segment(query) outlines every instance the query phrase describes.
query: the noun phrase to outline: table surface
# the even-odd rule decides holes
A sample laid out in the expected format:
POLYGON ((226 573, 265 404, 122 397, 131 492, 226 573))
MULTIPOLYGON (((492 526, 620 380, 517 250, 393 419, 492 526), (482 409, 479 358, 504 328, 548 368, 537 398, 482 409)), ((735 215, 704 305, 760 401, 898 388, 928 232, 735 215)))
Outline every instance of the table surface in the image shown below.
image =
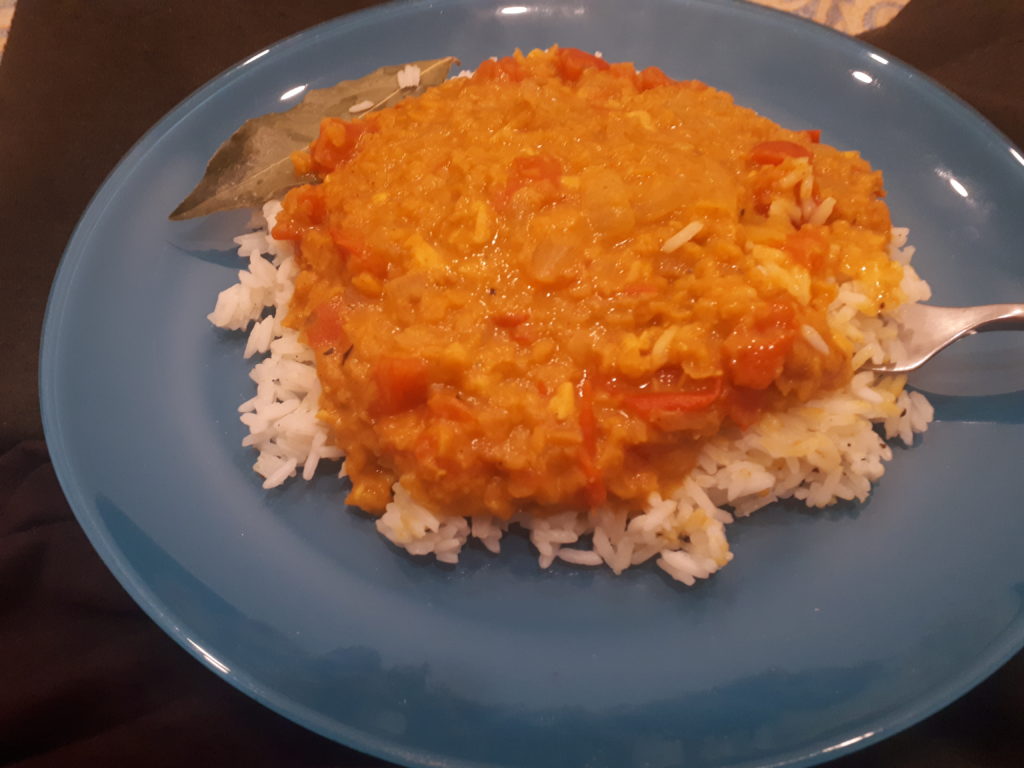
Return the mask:
MULTIPOLYGON (((12 24, 14 0, 0 0, 0 181, 0 208, 0 281, 6 300, 0 308, 0 355, 8 362, 0 418, 0 649, 0 761, 26 766, 108 764, 184 765, 189 763, 267 765, 385 765, 307 732, 263 708, 201 668, 158 629, 127 597, 89 546, 60 493, 42 441, 35 381, 39 333, 49 285, 71 230, 105 175, 146 129, 194 89, 232 63, 278 39, 344 12, 373 4, 372 0, 290 0, 286 5, 247 0, 163 0, 159 3, 125 3, 121 0, 19 0, 12 24)), ((1016 78, 1024 63, 1024 3, 1013 0, 775 0, 757 0, 856 33, 918 67, 969 101, 1020 145, 1024 139, 1024 94, 1016 78)), ((1024 653, 956 703, 902 734, 833 763, 840 768, 875 766, 1021 766, 1024 741, 1018 723, 1024 714, 1024 653)))
MULTIPOLYGON (((907 0, 753 0, 763 5, 794 13, 850 34, 856 35, 868 30, 884 26, 906 5, 907 0)), ((11 27, 17 0, 0 0, 0 56, 2 56, 11 27)))

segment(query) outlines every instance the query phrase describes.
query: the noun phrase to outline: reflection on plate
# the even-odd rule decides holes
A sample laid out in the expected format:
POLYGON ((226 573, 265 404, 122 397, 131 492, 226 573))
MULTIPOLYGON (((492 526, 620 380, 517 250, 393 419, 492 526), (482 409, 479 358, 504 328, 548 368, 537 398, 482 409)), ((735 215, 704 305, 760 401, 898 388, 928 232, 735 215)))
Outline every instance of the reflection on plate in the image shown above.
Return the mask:
MULTIPOLYGON (((68 499, 98 551, 144 609, 187 650, 238 688, 293 720, 353 747, 406 764, 655 766, 808 765, 872 742, 925 716, 976 684, 1024 642, 1024 518, 1017 511, 1024 440, 1024 378, 1019 364, 977 371, 995 397, 941 398, 937 422, 913 451, 899 451, 869 502, 811 514, 783 506, 762 512, 730 530, 737 561, 712 580, 687 590, 649 566, 615 576, 560 564, 539 572, 525 540, 510 535, 501 559, 471 548, 456 568, 413 559, 390 549, 363 514, 343 510, 337 483, 329 474, 267 494, 259 488, 234 410, 251 389, 238 338, 212 330, 204 318, 238 266, 228 244, 247 217, 234 213, 172 225, 166 215, 192 186, 213 150, 243 119, 287 106, 281 97, 299 86, 322 87, 386 64, 452 53, 471 66, 491 54, 561 43, 662 67, 673 76, 704 79, 786 126, 822 128, 825 141, 860 151, 885 173, 895 221, 911 228, 917 263, 943 305, 1019 301, 1024 294, 1024 266, 1017 257, 1024 227, 1005 202, 1024 197, 1024 160, 993 129, 955 100, 887 56, 816 26, 746 5, 676 0, 565 2, 515 6, 468 0, 389 6, 337 20, 286 41, 213 81, 164 119, 126 157, 87 210, 69 246, 50 299, 42 358, 42 398, 48 440, 68 499)), ((959 353, 961 373, 992 357, 1024 360, 1021 336, 1007 334, 959 353)))

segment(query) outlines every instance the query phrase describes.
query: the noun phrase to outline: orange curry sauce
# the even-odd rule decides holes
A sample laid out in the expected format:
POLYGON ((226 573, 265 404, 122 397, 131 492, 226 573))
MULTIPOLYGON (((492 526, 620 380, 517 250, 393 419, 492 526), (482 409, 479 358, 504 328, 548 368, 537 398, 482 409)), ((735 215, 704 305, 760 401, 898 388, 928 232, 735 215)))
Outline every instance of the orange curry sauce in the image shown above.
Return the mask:
POLYGON ((399 480, 418 502, 440 514, 493 514, 613 505, 641 508, 651 491, 669 492, 684 480, 704 439, 730 426, 747 427, 763 414, 844 384, 850 377, 851 341, 831 330, 825 314, 841 282, 855 278, 877 306, 898 299, 901 268, 887 257, 891 226, 880 175, 858 156, 819 143, 816 131, 789 131, 734 103, 729 95, 694 81, 676 82, 654 67, 638 71, 629 63, 611 64, 575 49, 553 49, 484 62, 472 77, 452 79, 419 97, 357 120, 326 119, 309 151, 293 158, 299 171, 318 173, 323 182, 289 191, 273 235, 296 243, 300 268, 288 321, 314 350, 323 390, 320 415, 347 458, 351 505, 382 512, 399 480), (783 212, 800 202, 788 179, 811 167, 813 202, 836 200, 826 224, 802 226, 783 212), (702 224, 696 237, 673 251, 662 246, 693 221, 702 224))

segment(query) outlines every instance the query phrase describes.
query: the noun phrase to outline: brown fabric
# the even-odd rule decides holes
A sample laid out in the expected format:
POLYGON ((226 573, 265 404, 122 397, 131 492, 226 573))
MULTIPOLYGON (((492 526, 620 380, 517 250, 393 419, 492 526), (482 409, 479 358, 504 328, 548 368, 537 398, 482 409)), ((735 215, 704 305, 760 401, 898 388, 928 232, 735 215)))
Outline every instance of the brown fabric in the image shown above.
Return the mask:
MULTIPOLYGON (((62 496, 41 439, 36 392, 36 349, 48 285, 75 222, 105 175, 145 130, 193 89, 229 65, 273 41, 368 2, 228 0, 21 0, 0 70, 0 355, 5 362, 0 410, 0 763, 22 766, 121 765, 373 766, 382 763, 326 741, 267 711, 203 669, 169 639, 131 602, 93 552, 62 496)), ((1018 143, 1024 142, 1024 93, 1017 79, 1024 68, 1024 4, 1015 0, 914 0, 888 28, 865 35, 868 40, 917 66, 973 103, 1018 143)), ((835 763, 840 768, 948 768, 1020 766, 1024 752, 1024 655, 1020 655, 963 699, 906 732, 835 763)))
POLYGON ((143 614, 103 566, 70 512, 58 486, 44 444, 27 440, 0 457, 0 763, 36 768, 47 766, 136 766, 229 765, 374 766, 382 763, 320 738, 261 707, 198 665, 143 614))
POLYGON ((913 0, 888 26, 860 35, 861 39, 888 51, 927 74, 968 102, 992 122, 1018 146, 1024 145, 1024 85, 1021 80, 1024 61, 1024 3, 1019 0, 913 0))
POLYGON ((100 184, 121 157, 161 117, 200 85, 250 54, 296 32, 349 11, 375 4, 373 0, 290 0, 284 3, 250 0, 19 0, 16 16, 0 66, 0 278, 4 299, 0 304, 0 360, 17 361, 17 371, 5 370, 3 380, 4 404, 0 411, 0 451, 27 436, 42 438, 35 380, 40 330, 50 282, 76 222, 100 184))

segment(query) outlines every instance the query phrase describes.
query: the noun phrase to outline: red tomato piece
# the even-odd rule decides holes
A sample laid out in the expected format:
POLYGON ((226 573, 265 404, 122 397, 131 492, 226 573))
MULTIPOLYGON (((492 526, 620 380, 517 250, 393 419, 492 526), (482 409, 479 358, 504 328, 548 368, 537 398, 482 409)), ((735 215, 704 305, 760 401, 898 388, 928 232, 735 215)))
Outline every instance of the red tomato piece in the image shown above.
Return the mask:
POLYGON ((298 240, 303 232, 319 225, 323 222, 325 215, 325 204, 322 187, 315 185, 305 185, 288 191, 284 205, 284 210, 277 220, 271 235, 277 239, 298 240))
POLYGON ((412 409, 426 402, 430 383, 428 363, 418 358, 391 356, 382 356, 373 371, 378 390, 378 406, 381 413, 388 415, 412 409))
POLYGON ((509 327, 509 336, 517 343, 523 346, 529 346, 536 342, 540 337, 541 333, 541 329, 529 322, 524 322, 509 327))
POLYGON ((558 51, 556 65, 560 77, 569 82, 577 82, 586 69, 594 68, 600 70, 608 70, 610 65, 603 59, 576 48, 560 48, 558 51))
POLYGON ((339 295, 330 299, 316 307, 308 318, 305 329, 308 345, 320 352, 330 348, 344 352, 349 345, 349 340, 344 327, 344 315, 347 308, 343 297, 339 295))
POLYGON ((637 73, 633 62, 615 62, 609 64, 609 72, 626 80, 636 83, 637 73))
POLYGON ((813 274, 819 272, 824 264, 829 248, 827 241, 819 232, 809 227, 805 227, 797 232, 788 235, 782 249, 793 258, 793 260, 805 267, 813 274))
POLYGON ((355 153, 360 137, 371 128, 371 123, 365 120, 347 121, 332 117, 321 120, 319 135, 310 146, 310 153, 313 171, 322 175, 326 175, 345 162, 355 153))
POLYGON ((512 162, 506 188, 506 196, 510 197, 519 189, 531 183, 548 181, 557 185, 561 178, 563 170, 561 164, 557 158, 545 153, 536 155, 516 157, 512 162))
POLYGON ((795 338, 794 312, 791 306, 784 304, 773 304, 749 322, 737 326, 723 344, 723 350, 726 356, 726 365, 732 382, 737 386, 757 390, 767 389, 781 373, 795 338))
POLYGON ((673 82, 661 69, 655 66, 649 66, 638 73, 638 87, 640 91, 645 91, 657 87, 669 84, 673 82))
POLYGON ((787 141, 767 141, 755 145, 750 154, 751 163, 762 165, 776 165, 791 157, 796 158, 812 158, 812 152, 802 145, 787 141))
POLYGON ((341 229, 330 226, 329 231, 332 240, 339 249, 347 256, 355 252, 360 251, 365 249, 365 243, 360 233, 349 229, 341 229))
POLYGON ((341 251, 348 265, 350 273, 354 275, 363 272, 367 272, 379 278, 386 277, 388 269, 388 261, 381 254, 374 251, 367 245, 361 233, 347 229, 339 229, 331 227, 328 232, 335 244, 341 251))
POLYGON ((642 392, 626 396, 623 400, 623 405, 629 410, 645 418, 650 418, 659 413, 672 413, 701 411, 709 408, 721 397, 723 389, 723 380, 719 376, 710 387, 702 390, 685 392, 672 391, 658 392, 642 392))
POLYGON ((553 199, 558 196, 563 171, 561 161, 548 154, 543 153, 536 155, 517 157, 512 161, 505 186, 494 195, 493 202, 498 209, 504 209, 517 190, 529 185, 543 186, 544 197, 553 199))
POLYGON ((733 386, 725 396, 726 412, 729 418, 738 426, 745 429, 756 422, 767 406, 766 391, 733 386))
POLYGON ((518 82, 523 79, 524 73, 519 63, 514 57, 508 56, 496 60, 490 59, 486 60, 480 64, 474 74, 474 79, 486 82, 498 81, 509 82, 518 82))

